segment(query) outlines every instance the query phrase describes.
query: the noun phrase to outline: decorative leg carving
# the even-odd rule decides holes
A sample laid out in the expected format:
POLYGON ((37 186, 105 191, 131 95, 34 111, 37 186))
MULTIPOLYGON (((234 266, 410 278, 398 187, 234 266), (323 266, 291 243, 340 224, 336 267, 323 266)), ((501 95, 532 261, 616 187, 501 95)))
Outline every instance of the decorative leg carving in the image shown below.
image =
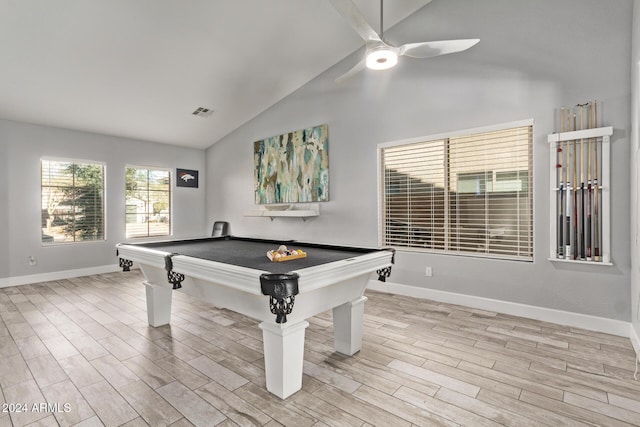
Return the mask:
POLYGON ((276 323, 280 324, 288 322, 286 316, 291 313, 295 302, 295 297, 298 293, 298 275, 294 273, 292 274, 263 274, 260 276, 261 290, 264 295, 270 296, 269 306, 272 313, 276 315, 276 323))
POLYGON ((294 295, 283 298, 278 298, 270 296, 269 306, 272 313, 276 315, 276 323, 287 323, 286 315, 291 314, 295 301, 295 297, 294 295))
POLYGON ((185 278, 184 274, 173 272, 173 266, 172 257, 179 254, 173 253, 165 256, 165 269, 167 272, 167 276, 168 282, 172 284, 174 290, 182 287, 181 283, 185 278))
POLYGON ((378 275, 378 280, 382 282, 386 282, 386 278, 390 277, 391 271, 391 266, 389 266, 376 271, 376 272, 378 275))
MULTIPOLYGON (((387 278, 390 277, 391 271, 391 266, 390 266, 383 268, 376 271, 378 275, 378 280, 385 283, 387 278)), ((391 263, 394 264, 395 262, 395 254, 396 252, 394 248, 384 248, 387 250, 391 252, 392 254, 391 263)))
POLYGON ((168 282, 172 284, 174 290, 182 287, 181 282, 184 281, 185 277, 183 274, 174 272, 175 271, 168 271, 167 274, 168 282))
POLYGON ((123 269, 123 273, 124 272, 130 271, 130 267, 133 265, 133 261, 122 258, 119 258, 119 267, 123 269))

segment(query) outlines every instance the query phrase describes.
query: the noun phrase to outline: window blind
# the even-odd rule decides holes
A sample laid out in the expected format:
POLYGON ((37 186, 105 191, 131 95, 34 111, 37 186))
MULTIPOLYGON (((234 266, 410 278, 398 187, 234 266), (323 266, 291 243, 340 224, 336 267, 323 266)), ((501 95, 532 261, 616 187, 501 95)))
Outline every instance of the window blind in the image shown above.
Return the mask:
POLYGON ((42 243, 56 243, 100 240, 104 240, 104 180, 105 168, 103 164, 71 161, 41 160, 41 167, 42 243))
POLYGON ((507 129, 384 147, 380 151, 382 170, 382 244, 399 247, 510 259, 533 260, 532 185, 532 126, 521 126, 507 129))

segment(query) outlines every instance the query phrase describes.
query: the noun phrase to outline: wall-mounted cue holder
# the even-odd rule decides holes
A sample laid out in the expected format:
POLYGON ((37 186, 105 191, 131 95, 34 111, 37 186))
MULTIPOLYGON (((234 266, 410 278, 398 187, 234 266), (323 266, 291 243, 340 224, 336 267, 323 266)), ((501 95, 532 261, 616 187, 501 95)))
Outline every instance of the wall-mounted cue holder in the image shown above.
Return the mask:
POLYGON ((561 132, 548 135, 550 147, 550 261, 593 264, 598 265, 611 265, 610 246, 610 138, 613 133, 613 127, 596 127, 597 108, 595 103, 588 103, 568 109, 561 109, 561 132))

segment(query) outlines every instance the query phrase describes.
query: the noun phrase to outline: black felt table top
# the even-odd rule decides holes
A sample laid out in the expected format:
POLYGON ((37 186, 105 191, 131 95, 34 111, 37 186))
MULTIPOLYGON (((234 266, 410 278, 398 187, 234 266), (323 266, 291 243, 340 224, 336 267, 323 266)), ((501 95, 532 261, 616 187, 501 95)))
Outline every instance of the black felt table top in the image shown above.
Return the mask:
POLYGON ((214 238, 132 244, 173 254, 177 254, 275 273, 284 273, 355 257, 368 253, 378 251, 378 249, 333 246, 309 243, 245 238, 227 236, 214 238), (289 249, 302 249, 308 257, 281 262, 272 262, 267 256, 268 250, 277 250, 282 243, 289 249))

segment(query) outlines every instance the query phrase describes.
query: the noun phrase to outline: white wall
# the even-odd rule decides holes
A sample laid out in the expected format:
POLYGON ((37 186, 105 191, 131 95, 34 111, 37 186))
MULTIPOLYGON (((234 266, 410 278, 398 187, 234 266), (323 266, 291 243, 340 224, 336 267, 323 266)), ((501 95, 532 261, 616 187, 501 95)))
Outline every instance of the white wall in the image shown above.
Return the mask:
POLYGON ((482 42, 466 53, 424 60, 403 59, 399 66, 385 73, 366 72, 339 86, 332 81, 358 61, 362 52, 357 52, 211 147, 207 152, 207 218, 231 221, 232 234, 361 245, 377 245, 378 235, 376 147, 378 143, 533 118, 534 130, 535 263, 511 262, 408 252, 399 252, 390 281, 398 283, 627 321, 630 317, 629 160, 630 49, 632 0, 609 2, 594 0, 460 0, 456 1, 435 0, 384 35, 392 42, 404 42, 479 37, 482 42), (547 261, 549 242, 549 185, 547 133, 555 132, 559 106, 570 106, 597 98, 602 115, 600 123, 614 127, 612 162, 612 251, 613 267, 555 264, 547 261), (320 204, 320 216, 305 222, 294 219, 269 219, 244 217, 243 212, 254 207, 252 142, 273 135, 323 123, 329 125, 330 177, 330 202, 320 204), (433 277, 424 277, 425 266, 433 266, 433 277))
MULTIPOLYGON (((0 120, 0 156, 7 165, 0 164, 2 184, 0 214, 1 241, 0 248, 0 260, 6 260, 6 264, 0 264, 0 277, 10 278, 117 264, 115 253, 115 244, 125 240, 125 216, 124 174, 126 164, 169 168, 173 170, 172 196, 173 232, 175 237, 203 236, 208 227, 205 217, 205 154, 203 150, 189 149, 128 139, 0 120), (52 157, 98 161, 106 163, 106 241, 43 246, 41 242, 40 193, 40 161, 41 157, 52 157), (175 188, 175 167, 200 170, 200 188, 175 188), (37 257, 37 266, 28 266, 28 256, 37 257)), ((9 285, 12 280, 5 280, 9 285)))
POLYGON ((640 263, 639 259, 640 253, 640 213, 639 209, 640 173, 640 0, 634 0, 633 9, 633 42, 631 60, 631 85, 632 89, 631 112, 630 164, 631 168, 630 200, 631 206, 630 212, 631 230, 631 288, 630 297, 632 313, 631 317, 633 334, 632 338, 636 347, 636 352, 640 355, 640 315, 638 311, 640 302, 640 263))

